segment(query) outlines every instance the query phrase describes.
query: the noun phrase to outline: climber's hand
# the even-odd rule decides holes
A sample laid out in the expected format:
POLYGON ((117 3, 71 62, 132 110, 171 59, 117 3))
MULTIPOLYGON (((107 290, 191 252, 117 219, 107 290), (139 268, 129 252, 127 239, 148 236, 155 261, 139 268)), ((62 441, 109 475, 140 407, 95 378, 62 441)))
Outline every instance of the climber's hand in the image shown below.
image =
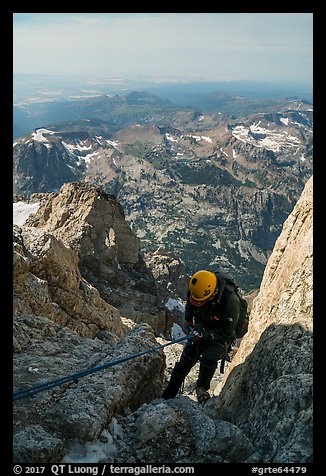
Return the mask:
POLYGON ((194 326, 193 322, 185 322, 184 327, 184 331, 187 335, 193 332, 193 326, 194 326))
POLYGON ((194 333, 196 337, 201 338, 203 337, 205 331, 201 324, 197 324, 194 329, 194 333))

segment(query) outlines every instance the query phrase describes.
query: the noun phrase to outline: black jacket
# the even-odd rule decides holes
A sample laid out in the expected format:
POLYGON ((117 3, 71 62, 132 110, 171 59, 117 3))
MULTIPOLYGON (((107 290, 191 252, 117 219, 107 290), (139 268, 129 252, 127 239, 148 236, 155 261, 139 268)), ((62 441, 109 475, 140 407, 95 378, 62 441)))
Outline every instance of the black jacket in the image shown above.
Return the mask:
POLYGON ((222 276, 216 275, 218 284, 218 292, 214 299, 206 303, 201 307, 196 307, 189 302, 190 293, 188 290, 187 301, 185 308, 185 318, 186 322, 193 322, 195 327, 203 329, 203 340, 211 342, 220 342, 226 346, 235 339, 235 328, 239 317, 240 301, 231 284, 227 283, 222 276))

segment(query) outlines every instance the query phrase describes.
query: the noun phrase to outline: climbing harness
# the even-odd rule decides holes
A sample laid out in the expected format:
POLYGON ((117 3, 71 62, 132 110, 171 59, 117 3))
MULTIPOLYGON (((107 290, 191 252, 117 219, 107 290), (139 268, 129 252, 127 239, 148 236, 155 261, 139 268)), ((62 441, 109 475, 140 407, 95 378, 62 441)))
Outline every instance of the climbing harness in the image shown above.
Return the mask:
POLYGON ((223 356, 221 360, 220 367, 220 373, 223 374, 224 374, 225 365, 226 361, 229 362, 231 362, 231 359, 228 353, 226 352, 223 356))
POLYGON ((182 337, 156 347, 134 354, 109 362, 96 367, 91 368, 80 371, 70 375, 46 382, 24 389, 18 391, 13 393, 13 401, 18 400, 35 394, 63 384, 68 382, 75 381, 85 376, 119 364, 135 358, 161 349, 165 347, 182 341, 190 338, 195 336, 193 334, 189 334, 182 337))

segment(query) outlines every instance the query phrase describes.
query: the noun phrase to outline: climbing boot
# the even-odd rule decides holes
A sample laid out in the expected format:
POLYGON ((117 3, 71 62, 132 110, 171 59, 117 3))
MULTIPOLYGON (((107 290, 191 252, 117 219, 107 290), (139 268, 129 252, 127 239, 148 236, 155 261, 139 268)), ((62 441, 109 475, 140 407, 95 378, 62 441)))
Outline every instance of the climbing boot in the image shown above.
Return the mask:
POLYGON ((210 395, 208 391, 203 387, 196 387, 196 391, 198 403, 203 403, 209 399, 210 397, 210 395))

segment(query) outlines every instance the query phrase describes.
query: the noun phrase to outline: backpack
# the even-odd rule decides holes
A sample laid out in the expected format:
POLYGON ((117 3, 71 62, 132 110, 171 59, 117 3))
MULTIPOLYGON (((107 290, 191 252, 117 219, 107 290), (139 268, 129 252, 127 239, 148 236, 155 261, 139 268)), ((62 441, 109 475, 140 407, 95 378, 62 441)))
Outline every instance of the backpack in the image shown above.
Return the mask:
POLYGON ((244 337, 248 330, 249 320, 249 316, 248 303, 246 299, 240 294, 239 289, 233 279, 227 276, 221 276, 225 281, 228 284, 232 286, 239 299, 240 303, 240 308, 238 321, 235 330, 235 337, 238 339, 244 337))
POLYGON ((248 330, 249 320, 248 302, 239 293, 237 289, 236 291, 235 291, 239 298, 240 302, 240 309, 238 321, 235 330, 236 339, 244 337, 248 330))
MULTIPOLYGON (((221 275, 220 273, 216 273, 216 275, 223 279, 227 285, 231 285, 234 291, 237 295, 239 299, 240 303, 239 318, 235 330, 235 338, 238 339, 244 337, 248 330, 249 320, 249 316, 248 303, 244 297, 240 294, 239 289, 234 280, 230 277, 225 275, 221 275)), ((229 353, 232 348, 232 345, 234 345, 235 341, 232 343, 230 343, 228 348, 221 360, 220 367, 220 371, 222 375, 224 373, 225 363, 226 361, 230 362, 231 360, 229 353)))

